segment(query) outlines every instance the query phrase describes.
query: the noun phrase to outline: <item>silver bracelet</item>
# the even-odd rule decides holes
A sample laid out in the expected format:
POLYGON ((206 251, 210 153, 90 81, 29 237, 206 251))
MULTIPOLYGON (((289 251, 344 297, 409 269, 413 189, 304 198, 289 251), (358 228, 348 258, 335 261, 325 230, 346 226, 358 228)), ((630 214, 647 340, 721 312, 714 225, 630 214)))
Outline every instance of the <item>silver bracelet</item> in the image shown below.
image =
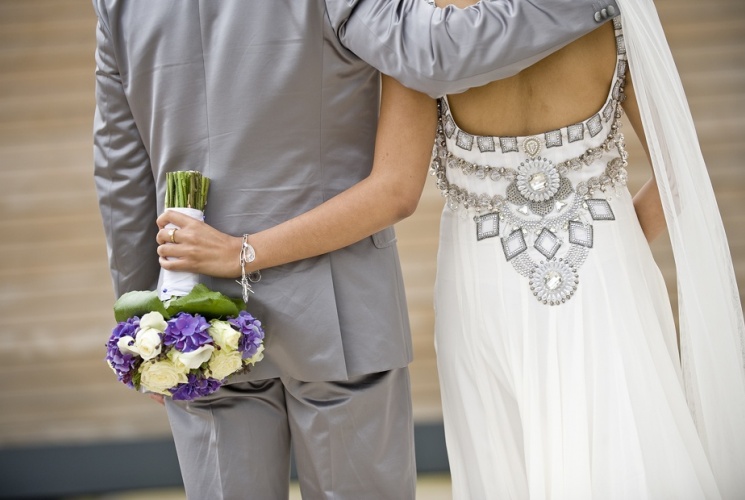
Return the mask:
POLYGON ((241 249, 239 255, 239 262, 241 269, 241 280, 236 282, 242 286, 242 296, 244 303, 248 302, 249 293, 254 293, 250 284, 251 283, 255 283, 261 280, 261 274, 259 270, 254 271, 250 273, 246 273, 246 264, 254 261, 256 257, 255 248, 248 242, 249 234, 243 234, 241 249))

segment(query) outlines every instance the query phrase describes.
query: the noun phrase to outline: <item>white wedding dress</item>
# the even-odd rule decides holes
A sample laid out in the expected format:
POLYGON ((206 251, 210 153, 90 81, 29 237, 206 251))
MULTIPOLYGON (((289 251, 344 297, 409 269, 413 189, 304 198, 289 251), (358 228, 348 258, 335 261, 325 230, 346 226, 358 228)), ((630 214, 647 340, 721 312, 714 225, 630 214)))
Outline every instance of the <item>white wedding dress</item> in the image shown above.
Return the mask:
POLYGON ((723 497, 686 398, 672 313, 665 285, 638 222, 626 184, 626 155, 619 126, 627 61, 620 18, 615 19, 618 52, 616 70, 605 105, 586 121, 528 137, 481 137, 462 130, 454 120, 445 97, 440 100, 440 125, 431 171, 448 201, 442 215, 435 301, 437 355, 454 498, 464 500, 495 499, 717 499, 723 497))

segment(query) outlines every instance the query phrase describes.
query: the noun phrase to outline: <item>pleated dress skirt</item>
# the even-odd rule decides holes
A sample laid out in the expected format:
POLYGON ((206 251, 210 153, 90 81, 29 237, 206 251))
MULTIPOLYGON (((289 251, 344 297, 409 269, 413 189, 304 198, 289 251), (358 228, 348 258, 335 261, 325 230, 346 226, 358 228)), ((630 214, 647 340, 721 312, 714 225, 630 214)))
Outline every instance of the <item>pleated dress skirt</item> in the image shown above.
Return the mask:
POLYGON ((435 299, 436 321, 436 347, 448 451, 455 499, 591 499, 606 500, 715 499, 719 494, 684 396, 673 318, 665 284, 638 223, 629 192, 623 187, 611 200, 616 221, 594 225, 594 247, 583 264, 576 293, 565 303, 554 307, 540 302, 505 257, 499 237, 478 241, 474 236, 474 221, 462 210, 443 209, 435 299))

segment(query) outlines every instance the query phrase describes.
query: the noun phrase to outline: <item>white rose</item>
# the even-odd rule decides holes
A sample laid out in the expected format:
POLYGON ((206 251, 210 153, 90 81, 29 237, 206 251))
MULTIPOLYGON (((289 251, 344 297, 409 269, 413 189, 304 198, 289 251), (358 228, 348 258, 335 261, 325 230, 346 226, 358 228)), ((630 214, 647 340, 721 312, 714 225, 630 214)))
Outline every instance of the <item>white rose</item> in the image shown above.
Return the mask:
POLYGON ((235 351, 219 350, 211 357, 209 364, 209 368, 211 372, 211 376, 216 379, 221 380, 232 374, 243 366, 242 356, 240 351, 235 351))
POLYGON ((134 344, 135 339, 130 336, 122 336, 117 343, 117 347, 122 354, 127 355, 127 354, 134 355, 139 355, 138 349, 134 346, 129 344, 134 344))
POLYGON ((141 316, 143 317, 140 320, 140 328, 143 329, 151 328, 156 330, 161 333, 166 331, 167 324, 161 313, 154 311, 141 316))
POLYGON ((236 330, 228 323, 224 321, 213 320, 208 330, 208 332, 212 337, 217 345, 224 349, 231 351, 234 351, 238 349, 239 341, 242 334, 236 330))
POLYGON ((252 365, 262 360, 264 356, 263 354, 264 350, 264 346, 263 344, 258 347, 258 348, 256 353, 250 358, 246 359, 246 363, 252 365))
POLYGON ((189 369, 179 358, 181 352, 174 349, 170 349, 166 351, 167 357, 173 364, 176 369, 180 372, 184 374, 188 374, 189 369))
POLYGON ((181 363, 189 369, 197 369, 205 362, 209 360, 214 350, 213 346, 209 344, 206 344, 193 351, 184 353, 182 352, 176 352, 173 357, 174 361, 177 361, 181 363))
POLYGON ((141 327, 136 336, 134 348, 144 360, 149 360, 157 356, 161 353, 162 344, 159 330, 152 328, 143 328, 141 327))
POLYGON ((141 375, 140 384, 149 391, 170 396, 169 390, 180 383, 185 383, 189 380, 184 373, 176 368, 173 363, 167 360, 143 363, 140 369, 141 375))

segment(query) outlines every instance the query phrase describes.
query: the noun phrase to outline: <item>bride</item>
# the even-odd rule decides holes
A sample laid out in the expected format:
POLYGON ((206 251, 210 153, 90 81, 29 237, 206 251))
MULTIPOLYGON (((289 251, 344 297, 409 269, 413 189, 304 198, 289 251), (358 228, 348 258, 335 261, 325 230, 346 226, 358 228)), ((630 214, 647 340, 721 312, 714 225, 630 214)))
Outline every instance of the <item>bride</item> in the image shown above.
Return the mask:
MULTIPOLYGON (((448 203, 442 215, 436 296, 436 340, 448 450, 455 499, 519 498, 544 499, 745 499, 745 375, 743 371, 743 319, 726 239, 680 82, 651 0, 619 0, 622 16, 516 76, 438 101, 439 121, 434 102, 385 77, 375 161, 372 177, 298 219, 251 236, 258 255, 254 266, 265 267, 326 252, 356 241, 408 214, 424 183, 421 158, 439 128, 431 169, 448 203), (647 245, 666 225, 674 248, 680 296, 680 353, 667 291, 647 245), (620 117, 624 113, 641 139, 654 167, 654 176, 633 198, 626 187, 627 168, 635 168, 625 152, 620 117), (354 190, 406 201, 402 208, 354 204, 354 190)), ((241 241, 195 221, 166 212, 157 222, 181 225, 179 245, 160 245, 162 267, 230 277, 241 274, 234 259, 241 241)), ((167 231, 160 230, 159 242, 167 242, 167 231)))
MULTIPOLYGON (((446 434, 455 498, 654 499, 745 498, 745 387, 743 383, 742 317, 726 241, 680 83, 651 0, 619 1, 622 16, 513 77, 439 100, 439 126, 432 171, 448 203, 442 215, 436 290, 436 342, 446 434), (666 218, 675 253, 680 291, 682 370, 673 317, 665 286, 647 243, 664 230, 666 218), (633 168, 634 159, 627 159, 620 119, 624 112, 654 165, 654 175, 633 198, 626 187, 627 168, 633 168)), ((475 1, 440 2, 466 7, 475 1)))

